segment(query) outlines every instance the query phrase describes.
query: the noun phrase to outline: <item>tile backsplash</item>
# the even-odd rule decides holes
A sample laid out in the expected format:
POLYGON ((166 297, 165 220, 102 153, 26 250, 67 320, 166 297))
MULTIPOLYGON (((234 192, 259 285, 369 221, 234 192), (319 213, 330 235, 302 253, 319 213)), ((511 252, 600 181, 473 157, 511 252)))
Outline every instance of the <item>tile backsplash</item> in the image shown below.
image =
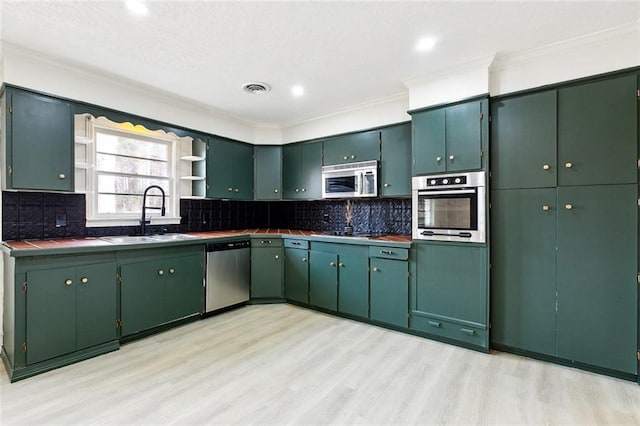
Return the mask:
MULTIPOLYGON (((345 216, 346 200, 288 201, 230 201, 195 199, 181 199, 180 204, 181 223, 177 225, 150 226, 150 232, 179 232, 258 228, 282 228, 321 231, 343 231, 346 224, 345 216)), ((69 194, 30 192, 16 192, 2 191, 2 240, 49 239, 55 238, 135 234, 140 229, 136 226, 87 228, 85 224, 85 194, 69 194)), ((355 233, 396 234, 411 235, 411 199, 364 199, 352 201, 353 220, 352 225, 355 233)))

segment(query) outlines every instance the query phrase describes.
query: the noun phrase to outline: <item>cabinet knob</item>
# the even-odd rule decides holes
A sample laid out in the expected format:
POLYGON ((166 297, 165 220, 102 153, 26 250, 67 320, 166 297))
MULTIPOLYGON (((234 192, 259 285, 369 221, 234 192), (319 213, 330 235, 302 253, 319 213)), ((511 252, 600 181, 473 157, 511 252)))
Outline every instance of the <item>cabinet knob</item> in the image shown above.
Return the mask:
POLYGON ((86 277, 82 277, 81 279, 81 283, 83 284, 87 284, 88 282, 88 278, 86 277))
POLYGON ((233 190, 233 188, 229 187, 228 188, 228 192, 232 192, 233 190))
POLYGON ((297 187, 295 190, 296 194, 297 193, 300 191, 297 187))
POLYGON ((343 160, 347 160, 348 158, 348 156, 343 156, 343 160))
POLYGON ((386 184, 385 182, 384 187, 388 187, 391 185, 387 183, 386 184))
POLYGON ((550 169, 550 165, 548 164, 544 164, 543 166, 543 170, 548 170, 550 169))
POLYGON ((373 271, 375 272, 379 272, 381 270, 377 267, 373 267, 373 271))
POLYGON ((236 187, 234 190, 235 193, 238 193, 239 191, 238 187, 237 189, 236 187))
POLYGON ((542 208, 543 211, 548 211, 550 210, 550 206, 546 205, 543 205, 542 208))
POLYGON ((160 275, 164 275, 164 271, 162 270, 158 270, 157 274, 158 272, 158 275, 162 276, 160 275))
POLYGON ((66 279, 68 280, 64 280, 66 281, 64 282, 66 286, 71 286, 73 282, 71 279, 66 279))
POLYGON ((455 155, 450 155, 449 158, 449 160, 453 161, 455 157, 453 156, 455 155))
POLYGON ((261 244, 272 244, 272 241, 270 240, 261 240, 261 244))
POLYGON ((307 258, 305 257, 304 256, 301 260, 303 261, 301 262, 307 262, 307 258))
POLYGON ((437 156, 436 159, 436 160, 438 163, 442 161, 442 157, 441 156, 437 156))
POLYGON ((306 188, 302 188, 302 192, 306 192, 306 188))
POLYGON ((355 159, 357 157, 355 155, 351 155, 350 157, 351 159, 355 159))
POLYGON ((573 163, 569 162, 566 162, 565 164, 565 168, 571 168, 573 167, 573 163))
POLYGON ((67 176, 63 173, 60 173, 58 176, 59 179, 65 179, 66 177, 67 176))
POLYGON ((573 209, 573 205, 571 204, 565 204, 565 209, 567 210, 571 210, 573 209))
POLYGON ((278 260, 279 259, 279 255, 275 255, 275 259, 278 260))
POLYGON ((278 189, 274 189, 274 193, 278 193, 280 191, 278 189))
POLYGON ((338 267, 344 267, 345 266, 344 263, 340 262, 339 264, 338 262, 338 267))
POLYGON ((379 250, 380 254, 394 255, 393 254, 395 253, 391 250, 379 250))
POLYGON ((330 261, 329 266, 334 267, 336 266, 335 262, 331 262, 330 261))
POLYGON ((169 274, 173 274, 175 273, 175 269, 173 268, 171 268, 168 270, 169 274))

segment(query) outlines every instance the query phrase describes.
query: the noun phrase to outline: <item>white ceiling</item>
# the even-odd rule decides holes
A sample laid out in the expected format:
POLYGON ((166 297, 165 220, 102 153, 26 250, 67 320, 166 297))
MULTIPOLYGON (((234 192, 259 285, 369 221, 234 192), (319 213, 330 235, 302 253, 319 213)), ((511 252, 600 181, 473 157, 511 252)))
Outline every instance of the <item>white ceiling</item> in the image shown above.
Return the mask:
POLYGON ((433 73, 495 54, 509 54, 640 21, 640 2, 601 1, 597 2, 443 2, 254 2, 148 1, 149 13, 146 17, 131 16, 121 1, 1 1, 1 38, 9 42, 84 67, 177 95, 226 112, 255 124, 288 125, 408 91, 403 81, 433 73), (265 81, 273 87, 271 93, 257 96, 243 93, 241 85, 250 80, 265 81), (416 53, 414 46, 419 38, 428 35, 440 40, 434 50, 425 54, 416 53), (291 96, 290 87, 296 84, 304 85, 306 94, 298 98, 291 96))

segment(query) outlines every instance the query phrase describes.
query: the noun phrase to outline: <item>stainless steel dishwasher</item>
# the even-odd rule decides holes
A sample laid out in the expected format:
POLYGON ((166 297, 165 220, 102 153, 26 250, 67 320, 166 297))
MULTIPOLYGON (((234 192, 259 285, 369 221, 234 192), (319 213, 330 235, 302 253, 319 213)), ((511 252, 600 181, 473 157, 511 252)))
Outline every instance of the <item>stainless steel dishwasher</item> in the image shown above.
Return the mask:
POLYGON ((205 306, 204 310, 205 314, 232 306, 244 303, 250 299, 250 240, 244 240, 234 242, 206 244, 205 306))

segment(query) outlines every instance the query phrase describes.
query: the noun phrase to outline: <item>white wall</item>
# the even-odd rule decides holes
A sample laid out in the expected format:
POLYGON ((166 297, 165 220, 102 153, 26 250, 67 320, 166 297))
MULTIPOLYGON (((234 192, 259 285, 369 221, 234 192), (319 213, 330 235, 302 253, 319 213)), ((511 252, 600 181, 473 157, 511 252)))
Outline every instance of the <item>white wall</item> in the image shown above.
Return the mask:
POLYGON ((4 42, 4 74, 5 82, 59 96, 90 103, 138 115, 197 130, 248 142, 253 142, 254 130, 251 125, 231 116, 170 94, 148 89, 121 79, 88 71, 46 58, 10 44, 4 42))

